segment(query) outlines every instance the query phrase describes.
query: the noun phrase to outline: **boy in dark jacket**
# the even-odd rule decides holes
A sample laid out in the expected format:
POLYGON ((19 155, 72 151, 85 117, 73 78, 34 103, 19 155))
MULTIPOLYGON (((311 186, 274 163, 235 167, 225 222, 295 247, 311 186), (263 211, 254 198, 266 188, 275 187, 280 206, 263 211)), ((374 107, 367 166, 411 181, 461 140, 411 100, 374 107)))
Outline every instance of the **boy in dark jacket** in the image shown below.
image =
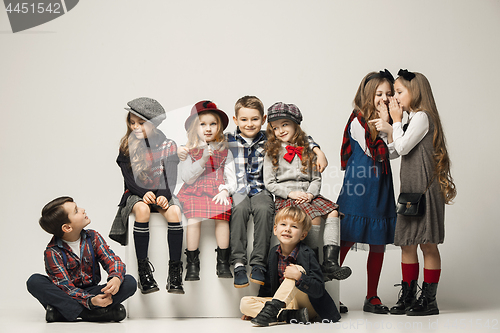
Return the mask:
POLYGON ((252 323, 259 326, 268 326, 279 322, 298 323, 308 322, 310 318, 316 320, 327 320, 334 323, 340 319, 340 315, 331 297, 325 289, 321 268, 312 249, 300 242, 307 236, 312 223, 306 213, 297 207, 292 206, 284 208, 277 213, 274 225, 274 233, 281 243, 270 250, 265 284, 260 288, 258 297, 247 296, 242 298, 240 306, 241 312, 248 317, 253 317, 252 323))
POLYGON ((44 253, 46 273, 49 275, 34 274, 28 279, 27 284, 28 291, 39 301, 46 310, 46 322, 63 321, 75 321, 78 317, 85 321, 122 321, 126 316, 126 311, 121 303, 136 292, 137 284, 135 280, 131 275, 125 275, 125 264, 112 251, 98 232, 84 229, 90 222, 83 208, 77 206, 71 197, 60 197, 49 202, 42 210, 42 216, 39 221, 40 226, 49 233, 54 235, 44 253), (108 274, 107 283, 99 285, 101 277, 99 263, 103 266, 108 274))

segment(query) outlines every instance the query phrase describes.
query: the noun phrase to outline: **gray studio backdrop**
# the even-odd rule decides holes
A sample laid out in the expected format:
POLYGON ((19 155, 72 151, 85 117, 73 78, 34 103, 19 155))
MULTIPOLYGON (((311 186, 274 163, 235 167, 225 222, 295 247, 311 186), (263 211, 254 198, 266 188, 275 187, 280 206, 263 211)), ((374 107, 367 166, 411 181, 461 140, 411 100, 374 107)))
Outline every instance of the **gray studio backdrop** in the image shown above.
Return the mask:
MULTIPOLYGON (((43 251, 50 237, 40 229, 37 222, 42 206, 56 196, 71 195, 87 212, 92 221, 91 227, 100 231, 120 256, 125 250, 106 237, 123 188, 121 173, 115 162, 120 138, 125 134, 125 102, 142 95, 158 99, 169 112, 164 131, 182 145, 185 141, 184 131, 174 124, 183 122, 182 112, 201 99, 211 99, 232 117, 235 100, 246 94, 258 95, 267 107, 277 101, 297 104, 304 114, 303 128, 321 145, 330 163, 324 174, 323 195, 336 201, 343 175, 340 171, 339 152, 344 128, 359 81, 367 72, 387 68, 395 75, 400 67, 424 73, 431 82, 445 131, 458 193, 455 204, 446 209, 446 237, 441 249, 443 268, 439 294, 440 307, 447 310, 497 307, 499 266, 497 238, 500 232, 497 214, 499 195, 497 117, 499 65, 500 2, 491 0, 405 1, 152 1, 84 0, 65 15, 43 25, 15 34, 11 32, 6 12, 0 9, 0 177, 1 265, 0 284, 5 287, 0 298, 0 308, 38 308, 38 303, 26 292, 25 281, 32 272, 43 272, 43 251)), ((366 252, 349 253, 346 263, 354 270, 353 276, 341 285, 342 301, 360 311, 365 293, 366 252)), ((400 281, 400 252, 387 251, 378 294, 388 306, 395 302, 398 290, 391 285, 400 281)), ((399 191, 399 163, 396 159, 392 164, 397 195, 399 191)))

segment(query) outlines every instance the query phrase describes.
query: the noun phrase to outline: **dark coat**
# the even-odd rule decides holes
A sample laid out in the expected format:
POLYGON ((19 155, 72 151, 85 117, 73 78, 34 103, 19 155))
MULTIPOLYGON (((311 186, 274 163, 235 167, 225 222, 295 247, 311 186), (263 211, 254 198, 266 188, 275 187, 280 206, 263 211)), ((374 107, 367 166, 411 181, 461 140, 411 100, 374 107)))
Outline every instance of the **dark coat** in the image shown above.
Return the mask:
MULTIPOLYGON (((326 290, 323 279, 321 268, 312 249, 301 242, 300 241, 296 264, 302 266, 306 272, 302 277, 301 281, 297 288, 308 295, 312 306, 322 320, 328 320, 332 322, 337 322, 341 317, 336 307, 334 302, 326 290)), ((265 283, 259 290, 259 297, 273 297, 279 286, 278 265, 279 256, 276 251, 278 246, 274 246, 270 251, 268 258, 268 264, 265 283)))

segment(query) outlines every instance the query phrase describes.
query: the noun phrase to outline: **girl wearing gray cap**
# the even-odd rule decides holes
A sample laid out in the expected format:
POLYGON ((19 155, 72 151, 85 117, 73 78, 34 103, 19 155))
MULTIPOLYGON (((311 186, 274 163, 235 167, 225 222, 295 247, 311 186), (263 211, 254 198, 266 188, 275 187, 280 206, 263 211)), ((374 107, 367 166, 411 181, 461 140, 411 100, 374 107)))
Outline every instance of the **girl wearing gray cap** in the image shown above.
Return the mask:
POLYGON ((177 176, 177 166, 179 162, 177 155, 177 144, 172 140, 167 138, 157 127, 166 117, 164 108, 154 99, 143 97, 132 100, 128 103, 127 132, 121 141, 117 162, 124 178, 124 192, 119 205, 119 209, 109 236, 123 245, 127 243, 127 227, 129 214, 133 213, 136 219, 133 230, 133 235, 138 263, 138 284, 143 295, 160 290, 152 274, 152 266, 148 258, 149 232, 149 220, 151 211, 158 211, 168 221, 168 229, 167 240, 169 247, 169 272, 167 282, 167 289, 168 293, 184 294, 182 283, 182 263, 180 259, 182 251, 183 229, 181 222, 181 210, 174 194, 177 176))

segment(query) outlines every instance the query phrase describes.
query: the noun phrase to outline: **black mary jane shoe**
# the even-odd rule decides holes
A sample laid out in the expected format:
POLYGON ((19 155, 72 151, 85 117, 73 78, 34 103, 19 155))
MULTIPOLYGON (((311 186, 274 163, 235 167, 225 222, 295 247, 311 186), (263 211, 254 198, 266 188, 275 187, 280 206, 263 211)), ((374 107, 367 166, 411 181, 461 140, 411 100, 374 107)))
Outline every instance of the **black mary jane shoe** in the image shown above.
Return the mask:
POLYGON ((373 296, 368 299, 365 298, 363 309, 364 312, 368 312, 378 314, 388 314, 390 309, 386 306, 382 304, 373 304, 372 305, 371 300, 376 298, 380 300, 381 299, 377 296, 373 296))

